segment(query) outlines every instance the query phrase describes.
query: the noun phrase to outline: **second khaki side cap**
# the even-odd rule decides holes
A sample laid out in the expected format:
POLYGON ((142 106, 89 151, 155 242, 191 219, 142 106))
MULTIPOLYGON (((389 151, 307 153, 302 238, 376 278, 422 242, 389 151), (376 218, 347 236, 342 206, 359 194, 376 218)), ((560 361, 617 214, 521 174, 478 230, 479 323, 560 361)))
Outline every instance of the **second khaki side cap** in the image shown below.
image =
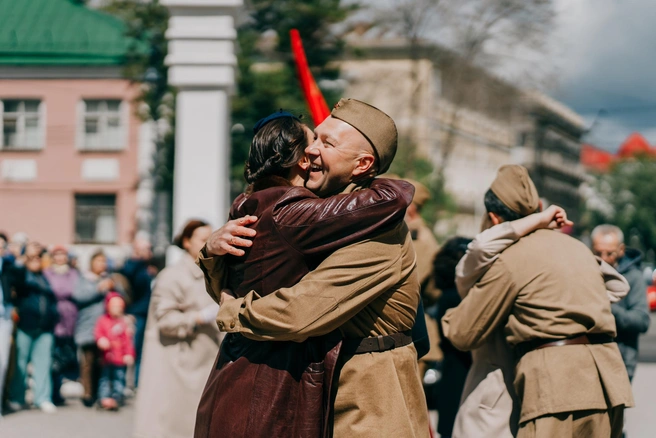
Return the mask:
POLYGON ((392 118, 382 111, 368 104, 358 100, 349 98, 342 98, 335 106, 331 113, 332 117, 339 119, 349 124, 362 133, 372 146, 378 156, 379 162, 379 174, 383 173, 388 170, 394 158, 397 149, 398 137, 396 126, 392 118))
POLYGON ((497 175, 490 188, 503 204, 515 212, 522 216, 526 216, 538 210, 540 201, 537 190, 525 167, 517 165, 505 165, 500 168, 497 175))
POLYGON ((418 206, 418 207, 422 207, 431 197, 429 189, 423 184, 415 180, 407 178, 402 179, 406 181, 413 185, 415 189, 415 193, 412 202, 418 206))

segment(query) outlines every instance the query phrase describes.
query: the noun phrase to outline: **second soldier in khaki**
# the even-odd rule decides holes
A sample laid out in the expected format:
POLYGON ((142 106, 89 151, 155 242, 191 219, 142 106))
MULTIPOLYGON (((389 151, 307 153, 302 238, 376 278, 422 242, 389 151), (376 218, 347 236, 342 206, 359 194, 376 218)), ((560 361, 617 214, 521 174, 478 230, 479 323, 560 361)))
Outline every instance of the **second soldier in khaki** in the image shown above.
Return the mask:
MULTIPOLYGON (((521 239, 502 253, 458 307, 449 311, 442 321, 445 334, 457 348, 467 351, 481 346, 500 328, 504 328, 506 340, 514 349, 516 356, 514 386, 521 403, 518 437, 621 437, 624 408, 634 406, 629 380, 617 346, 613 341, 615 325, 599 265, 587 247, 569 236, 551 230, 539 230, 521 239)), ((536 189, 522 166, 504 166, 486 196, 486 206, 490 220, 495 224, 525 216, 537 210, 539 202, 536 189)), ((504 390, 501 383, 499 395, 504 390)))

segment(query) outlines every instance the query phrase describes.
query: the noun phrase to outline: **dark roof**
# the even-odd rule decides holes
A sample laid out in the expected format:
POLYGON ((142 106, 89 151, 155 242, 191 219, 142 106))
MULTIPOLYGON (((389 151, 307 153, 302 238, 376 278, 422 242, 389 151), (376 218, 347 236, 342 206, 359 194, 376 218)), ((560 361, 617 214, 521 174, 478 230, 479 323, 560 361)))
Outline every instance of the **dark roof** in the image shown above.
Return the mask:
POLYGON ((123 64, 128 48, 135 42, 126 36, 126 26, 120 19, 98 11, 89 9, 73 0, 0 0, 0 65, 59 65, 106 66, 123 64))

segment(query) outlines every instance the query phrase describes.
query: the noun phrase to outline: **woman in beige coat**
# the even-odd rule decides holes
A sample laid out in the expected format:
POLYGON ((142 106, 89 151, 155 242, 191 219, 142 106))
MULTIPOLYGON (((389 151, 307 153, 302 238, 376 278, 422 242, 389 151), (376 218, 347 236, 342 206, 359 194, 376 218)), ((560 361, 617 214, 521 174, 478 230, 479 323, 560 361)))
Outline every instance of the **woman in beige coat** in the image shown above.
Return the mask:
POLYGON ((197 406, 219 348, 219 332, 215 322, 218 307, 205 291, 203 272, 196 265, 192 255, 198 254, 212 230, 205 222, 194 220, 189 222, 176 242, 186 253, 178 263, 162 271, 157 278, 149 309, 140 382, 136 403, 135 438, 188 438, 193 435, 197 406))

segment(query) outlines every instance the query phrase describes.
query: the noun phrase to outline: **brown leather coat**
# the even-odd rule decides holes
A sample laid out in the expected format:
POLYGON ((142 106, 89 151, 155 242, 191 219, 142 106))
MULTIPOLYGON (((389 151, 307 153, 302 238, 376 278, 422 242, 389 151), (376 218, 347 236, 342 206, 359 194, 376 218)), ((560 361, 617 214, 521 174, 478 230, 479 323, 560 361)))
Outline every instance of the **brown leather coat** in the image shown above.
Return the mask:
POLYGON ((228 287, 238 298, 255 289, 263 296, 279 288, 292 286, 336 249, 343 247, 391 228, 402 220, 412 192, 412 186, 401 181, 386 179, 375 179, 368 190, 362 190, 347 194, 342 194, 323 199, 318 197, 304 187, 291 187, 286 179, 272 177, 255 183, 246 193, 241 195, 234 201, 230 214, 232 219, 254 214, 259 219, 254 228, 258 233, 251 246, 243 257, 229 256, 226 261, 229 268, 228 287))
MULTIPOLYGON (((292 187, 283 179, 271 178, 256 184, 246 193, 236 199, 230 214, 234 218, 255 214, 259 219, 254 227, 258 233, 252 246, 242 258, 227 257, 228 274, 227 285, 240 298, 253 289, 265 296, 280 288, 292 286, 335 250, 392 228, 403 220, 405 210, 412 200, 413 189, 411 185, 397 180, 375 179, 369 189, 322 199, 301 187, 292 187)), ((230 334, 226 338, 202 396, 197 418, 195 437, 250 436, 320 437, 325 433, 330 401, 330 386, 339 348, 339 338, 334 336, 311 338, 304 342, 261 342, 249 340, 238 334, 230 334)))

